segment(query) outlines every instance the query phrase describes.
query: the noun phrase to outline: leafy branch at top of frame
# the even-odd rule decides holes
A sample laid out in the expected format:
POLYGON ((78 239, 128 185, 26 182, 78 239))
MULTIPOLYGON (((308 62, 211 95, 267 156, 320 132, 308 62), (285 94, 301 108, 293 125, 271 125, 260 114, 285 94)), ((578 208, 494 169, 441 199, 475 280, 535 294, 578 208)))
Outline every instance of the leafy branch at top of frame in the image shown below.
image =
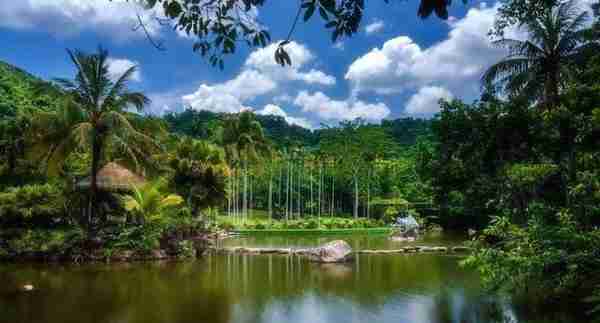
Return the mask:
MULTIPOLYGON (((190 38, 194 39, 193 50, 209 60, 212 65, 223 69, 225 55, 234 54, 239 43, 245 43, 249 48, 264 47, 271 42, 271 37, 267 28, 258 21, 258 8, 263 7, 268 0, 140 0, 146 10, 154 11, 154 17, 162 26, 167 22, 174 29, 190 38)), ((349 37, 358 32, 365 8, 365 0, 298 0, 298 8, 288 34, 286 38, 277 45, 274 58, 277 63, 284 66, 293 64, 285 48, 290 42, 301 16, 305 23, 317 13, 325 23, 325 28, 331 32, 331 38, 334 43, 341 37, 349 37)), ((448 18, 447 8, 450 0, 421 0, 418 14, 422 19, 435 12, 438 17, 444 19, 448 18)), ((162 48, 162 43, 157 47, 155 42, 151 42, 158 48, 162 48)), ((382 0, 388 4, 390 0, 382 0)))

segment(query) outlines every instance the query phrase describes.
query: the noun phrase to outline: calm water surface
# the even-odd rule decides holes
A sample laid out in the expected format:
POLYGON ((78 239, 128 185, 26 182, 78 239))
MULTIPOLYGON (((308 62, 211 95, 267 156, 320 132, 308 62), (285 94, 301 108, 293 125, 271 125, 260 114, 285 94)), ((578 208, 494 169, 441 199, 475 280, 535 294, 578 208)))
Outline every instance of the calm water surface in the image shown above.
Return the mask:
MULTIPOLYGON (((137 323, 262 322, 266 323, 293 322, 311 323, 324 322, 431 322, 438 323, 513 322, 550 322, 547 314, 519 312, 507 301, 499 297, 488 295, 481 290, 477 276, 457 265, 461 258, 455 256, 422 254, 424 255, 360 255, 352 263, 322 265, 310 263, 299 257, 275 255, 248 256, 240 255, 213 255, 197 261, 186 262, 86 265, 0 265, 0 322, 15 323, 137 323), (28 293, 18 292, 18 287, 28 283, 35 285, 37 290, 28 293)), ((271 237, 237 238, 222 242, 226 245, 263 246, 309 246, 340 238, 347 240, 356 249, 395 248, 403 244, 391 242, 383 236, 322 237, 271 237)), ((456 243, 454 239, 427 238, 418 244, 449 245, 456 243)), ((554 322, 582 322, 566 316, 554 318, 554 322)))

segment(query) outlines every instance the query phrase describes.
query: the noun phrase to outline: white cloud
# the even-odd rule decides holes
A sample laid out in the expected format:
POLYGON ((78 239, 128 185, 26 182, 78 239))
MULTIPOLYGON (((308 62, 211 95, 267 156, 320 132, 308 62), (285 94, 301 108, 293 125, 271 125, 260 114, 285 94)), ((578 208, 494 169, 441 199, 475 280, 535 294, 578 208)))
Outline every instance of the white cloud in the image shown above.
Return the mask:
POLYGON ((226 91, 221 91, 220 86, 210 86, 202 84, 198 90, 192 94, 186 95, 182 97, 184 103, 192 108, 196 110, 203 110, 215 112, 236 113, 245 110, 250 109, 250 107, 244 106, 242 102, 235 94, 231 94, 226 91))
POLYGON ((371 121, 379 121, 390 114, 389 108, 383 103, 367 103, 357 99, 353 98, 345 100, 334 100, 321 92, 316 92, 311 94, 306 91, 301 91, 294 101, 294 104, 301 107, 302 111, 315 113, 319 117, 326 120, 353 120, 357 118, 361 118, 371 121))
POLYGON ((375 33, 379 32, 383 30, 385 26, 384 22, 380 20, 376 20, 366 26, 365 28, 365 32, 367 35, 371 35, 375 33))
POLYGON ((419 89, 419 91, 410 98, 405 108, 405 112, 413 115, 430 116, 440 111, 439 102, 441 99, 448 100, 452 99, 452 94, 444 88, 432 86, 427 86, 419 89))
MULTIPOLYGON (((449 22, 450 30, 447 38, 427 48, 423 48, 416 43, 408 36, 400 36, 386 41, 381 48, 375 48, 352 63, 348 68, 345 78, 351 82, 354 93, 367 92, 372 92, 383 95, 406 92, 419 92, 422 88, 430 87, 420 93, 430 92, 432 87, 443 88, 448 93, 465 98, 473 98, 479 93, 480 89, 479 79, 486 68, 497 61, 505 55, 504 51, 491 45, 488 32, 493 23, 497 7, 489 8, 483 6, 470 9, 464 18, 449 22)), ((414 104, 421 101, 417 93, 414 104)))
POLYGON ((292 66, 281 67, 274 60, 275 44, 253 51, 245 62, 241 72, 234 78, 225 82, 211 85, 202 84, 196 92, 184 96, 183 101, 194 109, 203 110, 234 113, 251 108, 246 103, 261 96, 275 92, 280 86, 292 82, 300 82, 306 84, 329 85, 335 84, 335 78, 321 71, 314 69, 305 71, 305 67, 313 61, 315 57, 307 48, 300 44, 292 42, 285 47, 292 60, 292 66))
POLYGON ((107 62, 108 64, 108 70, 111 78, 114 80, 119 77, 124 73, 130 68, 134 66, 138 66, 138 67, 131 77, 131 81, 139 82, 142 80, 139 65, 139 63, 128 59, 120 58, 108 58, 107 62))
POLYGON ((294 117, 289 116, 281 107, 272 104, 268 104, 261 110, 256 111, 257 114, 262 115, 271 115, 283 117, 288 124, 295 125, 309 129, 313 129, 312 124, 308 120, 304 118, 294 117))
POLYGON ((274 55, 278 41, 274 43, 264 48, 259 49, 251 53, 245 63, 245 68, 254 69, 268 76, 274 80, 281 81, 303 81, 310 84, 333 85, 337 82, 335 78, 320 71, 313 69, 304 72, 300 69, 316 58, 309 49, 304 46, 293 41, 284 47, 290 56, 292 62, 291 66, 282 67, 275 62, 274 55))
POLYGON ((0 27, 24 30, 40 29, 51 34, 65 36, 76 34, 86 30, 98 30, 122 39, 143 35, 132 30, 137 22, 136 13, 140 13, 143 21, 146 23, 148 31, 152 34, 156 34, 162 26, 151 17, 152 11, 144 10, 134 1, 117 0, 110 2, 106 0, 13 0, 11 1, 4 1, 0 7, 0 27))
MULTIPOLYGON (((439 89, 443 89, 446 96, 450 95, 469 100, 480 94, 480 77, 488 67, 497 62, 507 54, 505 50, 492 45, 488 33, 494 22, 499 4, 489 7, 483 2, 479 7, 470 9, 464 17, 459 19, 452 17, 446 22, 450 28, 448 36, 443 40, 425 48, 416 43, 408 36, 399 36, 385 42, 381 48, 376 48, 355 60, 349 67, 344 78, 351 82, 354 95, 365 91, 383 95, 402 93, 414 94, 407 106, 407 113, 433 112, 430 108, 442 94, 439 89), (438 94, 432 100, 424 100, 424 94, 438 94)), ((507 30, 505 36, 509 38, 523 39, 526 35, 524 30, 520 30, 515 27, 507 30)), ((589 11, 592 0, 580 0, 581 9, 589 11)))

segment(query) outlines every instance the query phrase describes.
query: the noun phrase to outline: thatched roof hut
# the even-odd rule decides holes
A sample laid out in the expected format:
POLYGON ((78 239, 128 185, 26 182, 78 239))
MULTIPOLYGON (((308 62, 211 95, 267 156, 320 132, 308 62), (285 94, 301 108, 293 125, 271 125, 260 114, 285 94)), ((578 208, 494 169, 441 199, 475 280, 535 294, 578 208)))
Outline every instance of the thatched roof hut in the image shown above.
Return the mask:
MULTIPOLYGON (((140 186, 145 183, 145 179, 141 176, 134 173, 128 169, 114 162, 112 162, 107 164, 98 171, 97 176, 97 181, 98 189, 106 191, 130 191, 136 186, 140 186)), ((78 189, 85 190, 89 189, 91 185, 91 177, 87 177, 76 184, 78 189)))

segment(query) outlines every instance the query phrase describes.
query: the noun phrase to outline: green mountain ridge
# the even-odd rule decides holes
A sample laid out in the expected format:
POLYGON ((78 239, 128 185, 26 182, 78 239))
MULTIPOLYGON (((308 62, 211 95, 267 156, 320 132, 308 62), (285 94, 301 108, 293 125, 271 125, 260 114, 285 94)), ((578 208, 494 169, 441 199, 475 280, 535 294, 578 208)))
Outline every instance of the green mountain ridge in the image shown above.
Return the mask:
MULTIPOLYGON (((37 77, 22 69, 5 62, 0 61, 0 116, 14 116, 17 112, 32 109, 53 110, 60 104, 61 91, 50 82, 37 77)), ((266 135, 277 147, 300 146, 317 146, 326 128, 311 130, 295 125, 288 124, 283 117, 272 115, 256 115, 257 120, 261 123, 266 135)), ((169 126, 171 132, 186 135, 197 138, 206 139, 211 137, 219 124, 228 114, 208 112, 188 109, 180 113, 170 114, 161 117, 169 126)), ((423 119, 401 118, 393 120, 383 120, 381 124, 373 126, 383 127, 400 145, 413 145, 419 137, 429 137, 431 133, 431 121, 423 119)))

